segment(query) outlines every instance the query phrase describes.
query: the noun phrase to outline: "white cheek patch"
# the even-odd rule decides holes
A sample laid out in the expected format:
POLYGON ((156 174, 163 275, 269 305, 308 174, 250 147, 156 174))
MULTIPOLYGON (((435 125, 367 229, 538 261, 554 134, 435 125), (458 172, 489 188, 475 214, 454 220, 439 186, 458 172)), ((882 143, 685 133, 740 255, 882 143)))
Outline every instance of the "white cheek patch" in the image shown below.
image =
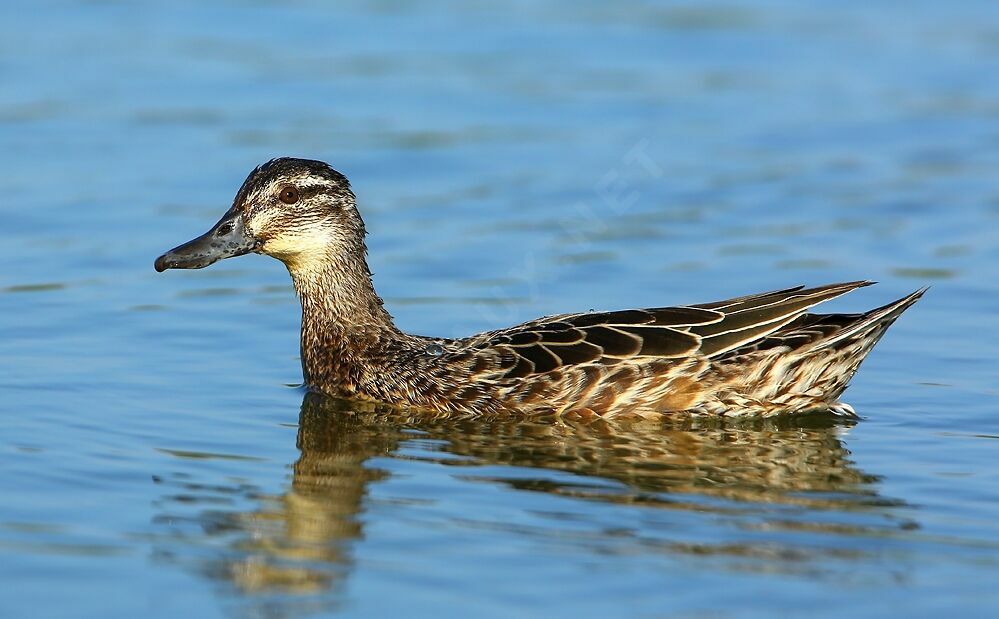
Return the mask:
POLYGON ((272 237, 265 242, 262 249, 265 253, 283 261, 293 270, 308 269, 313 265, 324 263, 333 249, 335 242, 333 230, 321 226, 307 229, 286 230, 272 237))
POLYGON ((285 230, 269 239, 265 242, 264 249, 273 252, 280 252, 284 254, 313 254, 319 252, 326 253, 331 247, 333 241, 331 231, 325 228, 316 227, 309 229, 299 229, 285 230))

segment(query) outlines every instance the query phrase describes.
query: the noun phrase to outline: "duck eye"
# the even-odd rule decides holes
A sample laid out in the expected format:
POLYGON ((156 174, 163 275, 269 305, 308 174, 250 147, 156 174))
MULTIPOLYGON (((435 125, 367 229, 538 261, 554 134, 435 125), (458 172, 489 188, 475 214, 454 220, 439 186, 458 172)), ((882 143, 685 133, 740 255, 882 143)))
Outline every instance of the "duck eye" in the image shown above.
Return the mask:
POLYGON ((295 204, 299 199, 299 193, 296 187, 290 186, 284 186, 279 193, 279 199, 286 204, 295 204))

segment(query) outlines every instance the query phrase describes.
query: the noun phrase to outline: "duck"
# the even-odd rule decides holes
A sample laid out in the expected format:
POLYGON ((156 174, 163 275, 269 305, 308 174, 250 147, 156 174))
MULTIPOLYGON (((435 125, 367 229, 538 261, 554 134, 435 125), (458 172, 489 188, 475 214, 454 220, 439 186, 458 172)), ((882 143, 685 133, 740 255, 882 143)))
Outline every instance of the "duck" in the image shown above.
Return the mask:
POLYGON ((348 179, 325 162, 281 156, 253 169, 237 192, 229 210, 208 232, 157 257, 155 271, 203 268, 223 259, 254 253, 275 257, 286 266, 301 304, 301 364, 306 389, 333 397, 437 414, 506 415, 552 415, 573 418, 682 415, 732 417, 765 417, 821 411, 856 418, 856 412, 839 398, 865 358, 895 320, 927 291, 925 287, 882 307, 856 314, 810 312, 814 307, 874 282, 855 281, 812 287, 800 286, 717 301, 680 306, 548 315, 515 326, 455 339, 414 335, 400 331, 375 290, 367 261, 366 230, 348 179))

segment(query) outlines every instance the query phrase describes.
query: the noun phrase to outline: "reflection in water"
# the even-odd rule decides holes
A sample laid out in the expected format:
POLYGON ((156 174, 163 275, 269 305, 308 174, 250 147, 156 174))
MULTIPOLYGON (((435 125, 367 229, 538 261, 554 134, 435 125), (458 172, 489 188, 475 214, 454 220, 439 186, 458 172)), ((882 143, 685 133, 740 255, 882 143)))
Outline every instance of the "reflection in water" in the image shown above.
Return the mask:
MULTIPOLYGON (((800 549, 791 538, 754 544, 683 539, 656 539, 647 550, 761 561, 861 557, 860 544, 843 544, 843 537, 880 535, 909 526, 896 520, 890 510, 896 503, 877 496, 876 478, 855 468, 840 437, 850 425, 840 419, 815 416, 748 422, 693 420, 601 420, 576 423, 538 419, 400 417, 400 413, 307 394, 302 403, 298 436, 299 459, 294 463, 290 489, 277 496, 263 495, 250 486, 201 485, 182 479, 169 480, 169 487, 181 486, 183 492, 164 498, 162 522, 170 525, 168 558, 186 543, 212 547, 214 556, 196 558, 194 568, 245 593, 300 594, 337 591, 351 567, 354 542, 361 539, 366 494, 371 486, 390 475, 392 458, 416 459, 435 466, 462 467, 454 483, 486 482, 518 491, 540 492, 567 498, 563 513, 582 512, 591 501, 637 509, 662 509, 729 519, 736 529, 785 533, 808 532, 834 535, 840 542, 800 549), (194 503, 201 511, 186 519, 177 515, 194 503), (372 467, 371 458, 388 457, 377 462, 388 470, 372 467), (492 471, 492 476, 476 475, 476 469, 492 471)), ((453 521, 489 518, 471 504, 463 514, 449 514, 453 521)), ((493 529, 505 534, 502 522, 493 529)))

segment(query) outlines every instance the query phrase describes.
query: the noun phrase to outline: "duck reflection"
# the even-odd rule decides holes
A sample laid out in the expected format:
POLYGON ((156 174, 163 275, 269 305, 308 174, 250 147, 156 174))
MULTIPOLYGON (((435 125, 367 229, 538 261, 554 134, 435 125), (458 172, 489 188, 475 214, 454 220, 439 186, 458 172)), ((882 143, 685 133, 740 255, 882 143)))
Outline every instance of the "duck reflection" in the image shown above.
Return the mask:
MULTIPOLYGON (((517 491, 541 492, 584 500, 719 514, 767 514, 765 527, 853 534, 874 534, 892 518, 882 509, 896 504, 877 495, 877 477, 860 471, 851 460, 841 437, 853 423, 832 417, 802 417, 749 422, 639 419, 568 422, 545 419, 475 418, 429 418, 307 394, 302 402, 297 439, 300 456, 294 464, 290 487, 280 496, 263 496, 244 488, 231 491, 257 503, 252 511, 203 511, 194 518, 209 536, 226 534, 224 559, 214 562, 211 575, 233 584, 242 592, 301 593, 335 590, 350 570, 354 545, 362 537, 367 491, 389 474, 375 458, 406 457, 451 467, 465 467, 460 479, 502 484, 517 491), (848 525, 820 514, 873 511, 877 517, 848 525), (509 474, 495 475, 495 465, 510 465, 509 474), (493 476, 476 475, 478 470, 492 470, 493 476)), ((680 543, 668 546, 667 551, 747 556, 746 547, 701 545, 695 548, 680 543)))

